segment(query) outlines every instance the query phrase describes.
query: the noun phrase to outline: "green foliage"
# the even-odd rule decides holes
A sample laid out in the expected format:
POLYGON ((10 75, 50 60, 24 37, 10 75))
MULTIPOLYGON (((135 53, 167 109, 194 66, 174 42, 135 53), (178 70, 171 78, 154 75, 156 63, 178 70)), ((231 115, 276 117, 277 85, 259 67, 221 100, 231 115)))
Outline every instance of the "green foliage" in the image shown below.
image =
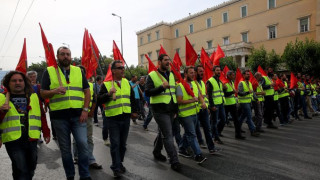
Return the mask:
POLYGON ((237 65, 235 61, 234 61, 232 57, 223 57, 225 58, 221 58, 220 61, 220 66, 222 70, 226 65, 230 70, 236 71, 237 67, 237 65))
POLYGON ((288 43, 281 58, 282 58, 282 61, 286 63, 288 69, 293 72, 301 72, 305 74, 309 74, 313 76, 319 77, 320 61, 320 43, 313 40, 306 39, 305 41, 300 41, 296 40, 294 44, 292 42, 288 43))
POLYGON ((136 75, 139 79, 142 76, 146 76, 148 73, 148 69, 147 69, 143 67, 136 66, 136 67, 133 65, 132 64, 129 68, 129 71, 126 67, 125 72, 125 78, 128 78, 126 79, 131 80, 132 75, 136 75))
POLYGON ((276 54, 274 50, 268 53, 267 52, 263 46, 261 46, 260 49, 253 49, 250 56, 249 54, 249 56, 247 65, 251 68, 251 71, 256 72, 259 65, 264 69, 270 67, 274 69, 274 71, 277 71, 278 68, 280 63, 281 63, 281 59, 279 55, 276 54))
POLYGON ((39 62, 41 63, 33 63, 29 66, 27 70, 30 71, 36 71, 37 73, 37 83, 41 83, 41 78, 42 80, 43 73, 46 69, 47 67, 47 63, 44 61, 39 62))

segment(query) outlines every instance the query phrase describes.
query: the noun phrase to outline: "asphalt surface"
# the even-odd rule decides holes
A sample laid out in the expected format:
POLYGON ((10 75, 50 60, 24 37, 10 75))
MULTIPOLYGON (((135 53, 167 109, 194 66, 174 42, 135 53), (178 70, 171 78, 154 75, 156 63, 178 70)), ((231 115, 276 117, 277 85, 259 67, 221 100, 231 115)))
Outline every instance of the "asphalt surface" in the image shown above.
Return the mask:
MULTIPOLYGON (((124 165, 128 171, 123 175, 122 179, 153 179, 157 180, 176 179, 233 179, 240 180, 257 179, 261 180, 268 179, 278 179, 315 180, 320 179, 320 118, 317 117, 310 120, 296 121, 292 124, 287 126, 281 127, 277 130, 269 129, 258 138, 249 136, 249 131, 246 124, 243 124, 243 128, 246 132, 247 140, 234 140, 234 128, 226 127, 223 132, 224 137, 221 138, 224 144, 215 146, 222 148, 222 151, 214 155, 210 155, 207 149, 202 149, 203 154, 209 159, 200 166, 192 159, 180 157, 179 158, 184 167, 180 173, 171 170, 169 162, 158 162, 152 157, 153 143, 156 136, 156 123, 152 120, 148 131, 143 130, 142 125, 143 121, 138 121, 137 125, 131 123, 129 137, 127 143, 127 152, 125 158, 124 165)), ((57 146, 57 141, 52 140, 49 144, 40 144, 38 147, 38 163, 34 178, 36 180, 44 179, 47 180, 59 180, 66 179, 63 168, 61 159, 60 152, 57 146)), ((99 127, 94 126, 94 154, 98 163, 103 165, 103 170, 90 170, 92 179, 97 180, 113 179, 113 175, 110 168, 111 162, 110 149, 103 144, 101 132, 102 121, 100 116, 99 123, 99 127)), ((7 154, 4 145, 0 150, 0 180, 8 180, 12 179, 11 162, 7 154)), ((79 178, 76 164, 76 179, 79 178)), ((167 154, 163 149, 162 154, 167 154)))

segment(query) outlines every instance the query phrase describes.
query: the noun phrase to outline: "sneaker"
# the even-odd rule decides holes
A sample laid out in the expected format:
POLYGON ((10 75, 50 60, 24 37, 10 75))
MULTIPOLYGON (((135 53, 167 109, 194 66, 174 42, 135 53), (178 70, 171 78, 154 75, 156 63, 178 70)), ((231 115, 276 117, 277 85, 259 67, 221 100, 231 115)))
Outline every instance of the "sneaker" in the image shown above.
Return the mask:
POLYGON ((255 137, 259 137, 260 135, 261 134, 256 131, 252 131, 254 132, 251 132, 251 136, 255 137))
POLYGON ((163 161, 163 162, 167 160, 166 156, 165 156, 160 153, 158 154, 159 153, 154 153, 153 151, 154 158, 159 161, 163 161))
POLYGON ((186 158, 190 158, 192 156, 186 151, 179 150, 178 155, 186 158))
POLYGON ((96 163, 93 163, 89 165, 89 168, 92 169, 102 169, 102 165, 100 165, 96 163))
POLYGON ((180 171, 182 167, 182 164, 178 162, 171 164, 171 169, 175 171, 180 171))
POLYGON ((205 143, 199 143, 200 147, 204 149, 208 148, 207 147, 205 143))
POLYGON ((113 171, 113 177, 117 179, 122 177, 121 173, 119 172, 121 171, 113 171))
POLYGON ((195 160, 198 164, 202 164, 203 162, 207 160, 207 158, 203 156, 202 155, 202 154, 195 156, 195 160))
POLYGON ((210 150, 209 149, 209 154, 213 155, 214 154, 217 152, 221 151, 223 149, 215 147, 214 149, 210 150))
POLYGON ((104 145, 109 146, 110 146, 110 142, 107 138, 105 141, 104 139, 104 145))
POLYGON ((94 123, 94 125, 98 127, 100 125, 98 123, 94 123))

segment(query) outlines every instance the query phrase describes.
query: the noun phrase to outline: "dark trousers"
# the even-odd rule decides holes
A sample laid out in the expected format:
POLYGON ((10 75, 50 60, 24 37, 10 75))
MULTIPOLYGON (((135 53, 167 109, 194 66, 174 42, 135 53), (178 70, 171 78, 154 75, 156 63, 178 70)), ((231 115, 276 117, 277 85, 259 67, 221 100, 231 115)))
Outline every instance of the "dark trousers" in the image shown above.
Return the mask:
POLYGON ((300 95, 299 93, 301 92, 296 92, 295 96, 294 97, 294 106, 293 117, 294 115, 295 119, 299 119, 298 111, 301 107, 300 99, 300 95))
POLYGON ((129 131, 130 123, 130 115, 128 114, 124 114, 112 117, 107 117, 109 131, 110 139, 110 145, 111 143, 110 150, 112 161, 112 165, 109 167, 114 171, 119 171, 121 167, 123 167, 122 161, 123 163, 124 159, 124 158, 126 150, 126 144, 129 131))
POLYGON ((265 96, 264 109, 264 121, 266 124, 271 125, 273 124, 272 121, 273 116, 274 112, 274 97, 273 95, 271 96, 265 96))
MULTIPOLYGON (((225 108, 225 112, 226 114, 230 113, 232 118, 232 120, 234 123, 235 130, 235 134, 236 136, 240 136, 241 134, 241 127, 240 122, 238 118, 238 112, 236 104, 232 105, 226 105, 225 108)), ((223 129, 223 127, 220 127, 221 128, 223 129)), ((219 130, 219 126, 218 128, 219 130)))
POLYGON ((283 123, 287 123, 289 122, 289 118, 288 114, 289 110, 289 98, 287 97, 282 97, 284 98, 279 98, 280 106, 282 117, 283 123))
POLYGON ((33 178, 37 163, 37 141, 24 141, 16 140, 18 141, 14 141, 6 143, 5 144, 6 150, 11 160, 12 164, 12 171, 13 179, 16 180, 30 180, 33 178))
POLYGON ((104 115, 102 118, 103 118, 103 123, 102 134, 103 140, 107 140, 109 136, 108 123, 107 119, 104 115))
POLYGON ((200 121, 201 125, 203 128, 204 133, 208 149, 211 150, 212 150, 216 147, 215 146, 212 139, 212 134, 210 122, 209 117, 208 109, 201 109, 198 114, 198 121, 200 121))
POLYGON ((303 112, 304 116, 304 118, 308 117, 307 108, 306 100, 306 96, 305 95, 301 95, 303 96, 300 96, 300 100, 303 112))
POLYGON ((100 108, 102 116, 103 119, 105 116, 104 112, 103 107, 102 105, 97 105, 94 110, 94 123, 98 123, 98 118, 97 111, 98 113, 98 108, 100 108))
POLYGON ((274 103, 274 111, 276 112, 276 116, 278 117, 281 124, 283 124, 284 123, 283 116, 281 112, 279 101, 280 100, 275 100, 274 103))

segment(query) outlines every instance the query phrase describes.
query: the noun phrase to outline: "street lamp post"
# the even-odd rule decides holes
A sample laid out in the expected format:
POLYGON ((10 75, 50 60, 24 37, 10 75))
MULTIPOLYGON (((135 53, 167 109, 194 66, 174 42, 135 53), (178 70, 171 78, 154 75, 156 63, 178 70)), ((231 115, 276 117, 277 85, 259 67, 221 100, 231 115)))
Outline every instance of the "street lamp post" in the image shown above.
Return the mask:
POLYGON ((114 13, 112 13, 112 15, 120 18, 120 23, 121 37, 121 53, 123 56, 123 46, 122 33, 122 17, 114 13))

